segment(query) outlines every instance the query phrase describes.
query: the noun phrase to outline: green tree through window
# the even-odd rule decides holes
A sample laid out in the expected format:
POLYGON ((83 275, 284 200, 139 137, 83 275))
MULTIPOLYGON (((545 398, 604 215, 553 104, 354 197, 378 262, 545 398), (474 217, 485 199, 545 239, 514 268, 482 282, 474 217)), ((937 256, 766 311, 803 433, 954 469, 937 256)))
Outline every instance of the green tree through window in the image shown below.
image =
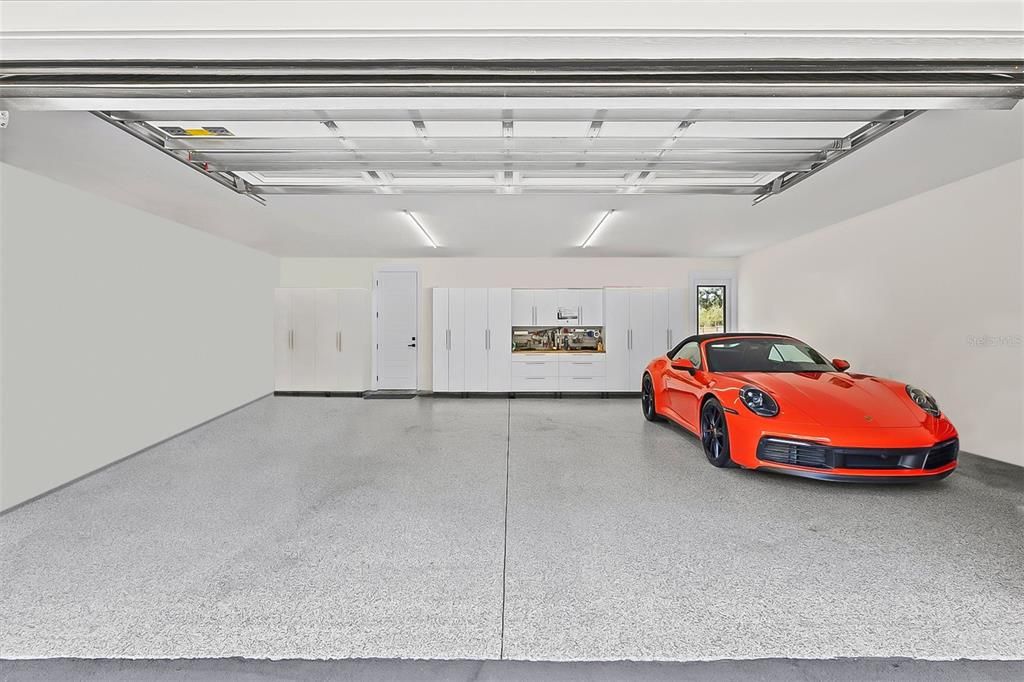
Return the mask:
POLYGON ((725 323, 726 315, 726 287, 722 285, 715 285, 711 286, 697 286, 698 334, 713 333, 721 333, 726 331, 725 323))

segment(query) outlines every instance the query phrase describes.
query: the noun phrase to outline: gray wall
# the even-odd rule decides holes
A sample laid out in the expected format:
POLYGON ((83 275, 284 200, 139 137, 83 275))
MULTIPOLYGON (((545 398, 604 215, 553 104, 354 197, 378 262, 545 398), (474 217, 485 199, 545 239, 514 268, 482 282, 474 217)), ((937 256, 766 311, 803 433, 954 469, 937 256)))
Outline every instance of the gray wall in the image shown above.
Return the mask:
POLYGON ((2 242, 2 333, 0 407, 0 507, 5 509, 273 390, 272 291, 278 280, 278 259, 3 163, 0 226, 2 242))

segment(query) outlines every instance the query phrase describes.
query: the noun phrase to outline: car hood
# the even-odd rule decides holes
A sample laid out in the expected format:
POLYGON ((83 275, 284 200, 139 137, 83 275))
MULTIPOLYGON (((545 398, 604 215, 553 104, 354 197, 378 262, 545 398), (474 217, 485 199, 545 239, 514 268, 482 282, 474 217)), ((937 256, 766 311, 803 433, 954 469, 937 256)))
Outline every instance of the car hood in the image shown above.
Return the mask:
POLYGON ((801 417, 825 426, 842 427, 908 427, 920 425, 925 415, 901 395, 902 386, 867 375, 854 375, 834 372, 763 373, 758 371, 728 374, 739 381, 759 387, 771 394, 779 403, 781 413, 801 417))

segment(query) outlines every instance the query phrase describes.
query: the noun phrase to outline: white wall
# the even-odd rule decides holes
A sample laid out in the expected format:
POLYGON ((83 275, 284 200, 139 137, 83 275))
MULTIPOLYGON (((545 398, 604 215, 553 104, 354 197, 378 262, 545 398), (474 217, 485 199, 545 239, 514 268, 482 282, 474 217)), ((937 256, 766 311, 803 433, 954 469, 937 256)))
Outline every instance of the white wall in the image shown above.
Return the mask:
POLYGON ((278 280, 278 259, 3 163, 0 226, 2 237, 2 458, 0 462, 0 509, 27 499, 272 391, 273 386, 272 291, 278 280))
POLYGON ((829 356, 850 359, 856 371, 904 380, 932 392, 958 429, 964 450, 1024 466, 1022 382, 1022 256, 1024 225, 1024 161, 1015 161, 741 258, 739 283, 741 329, 793 333, 829 356))
POLYGON ((428 391, 432 385, 432 363, 431 335, 432 301, 430 289, 436 287, 587 288, 633 286, 666 287, 688 287, 690 274, 731 274, 736 272, 737 259, 643 258, 434 258, 412 259, 330 258, 281 258, 281 287, 371 287, 374 269, 383 265, 407 264, 419 269, 421 287, 419 313, 419 389, 428 391))

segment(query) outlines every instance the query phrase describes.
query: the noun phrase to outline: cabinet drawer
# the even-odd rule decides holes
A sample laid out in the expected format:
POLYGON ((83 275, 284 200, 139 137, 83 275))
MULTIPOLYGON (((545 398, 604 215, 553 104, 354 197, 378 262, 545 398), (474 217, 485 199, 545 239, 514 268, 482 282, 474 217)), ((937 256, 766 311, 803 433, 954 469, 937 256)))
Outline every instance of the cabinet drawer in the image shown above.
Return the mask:
POLYGON ((566 359, 559 363, 559 376, 566 377, 586 377, 590 376, 599 377, 604 377, 606 374, 606 364, 603 359, 597 359, 581 358, 579 359, 566 359))
POLYGON ((559 364, 556 360, 517 360, 512 363, 512 374, 513 378, 520 377, 557 377, 559 364))
POLYGON ((563 392, 586 392, 605 391, 606 381, 604 376, 562 376, 558 378, 559 390, 563 392))
POLYGON ((512 392, 528 392, 532 391, 541 392, 555 392, 559 391, 559 378, 556 376, 512 376, 511 386, 512 392))

